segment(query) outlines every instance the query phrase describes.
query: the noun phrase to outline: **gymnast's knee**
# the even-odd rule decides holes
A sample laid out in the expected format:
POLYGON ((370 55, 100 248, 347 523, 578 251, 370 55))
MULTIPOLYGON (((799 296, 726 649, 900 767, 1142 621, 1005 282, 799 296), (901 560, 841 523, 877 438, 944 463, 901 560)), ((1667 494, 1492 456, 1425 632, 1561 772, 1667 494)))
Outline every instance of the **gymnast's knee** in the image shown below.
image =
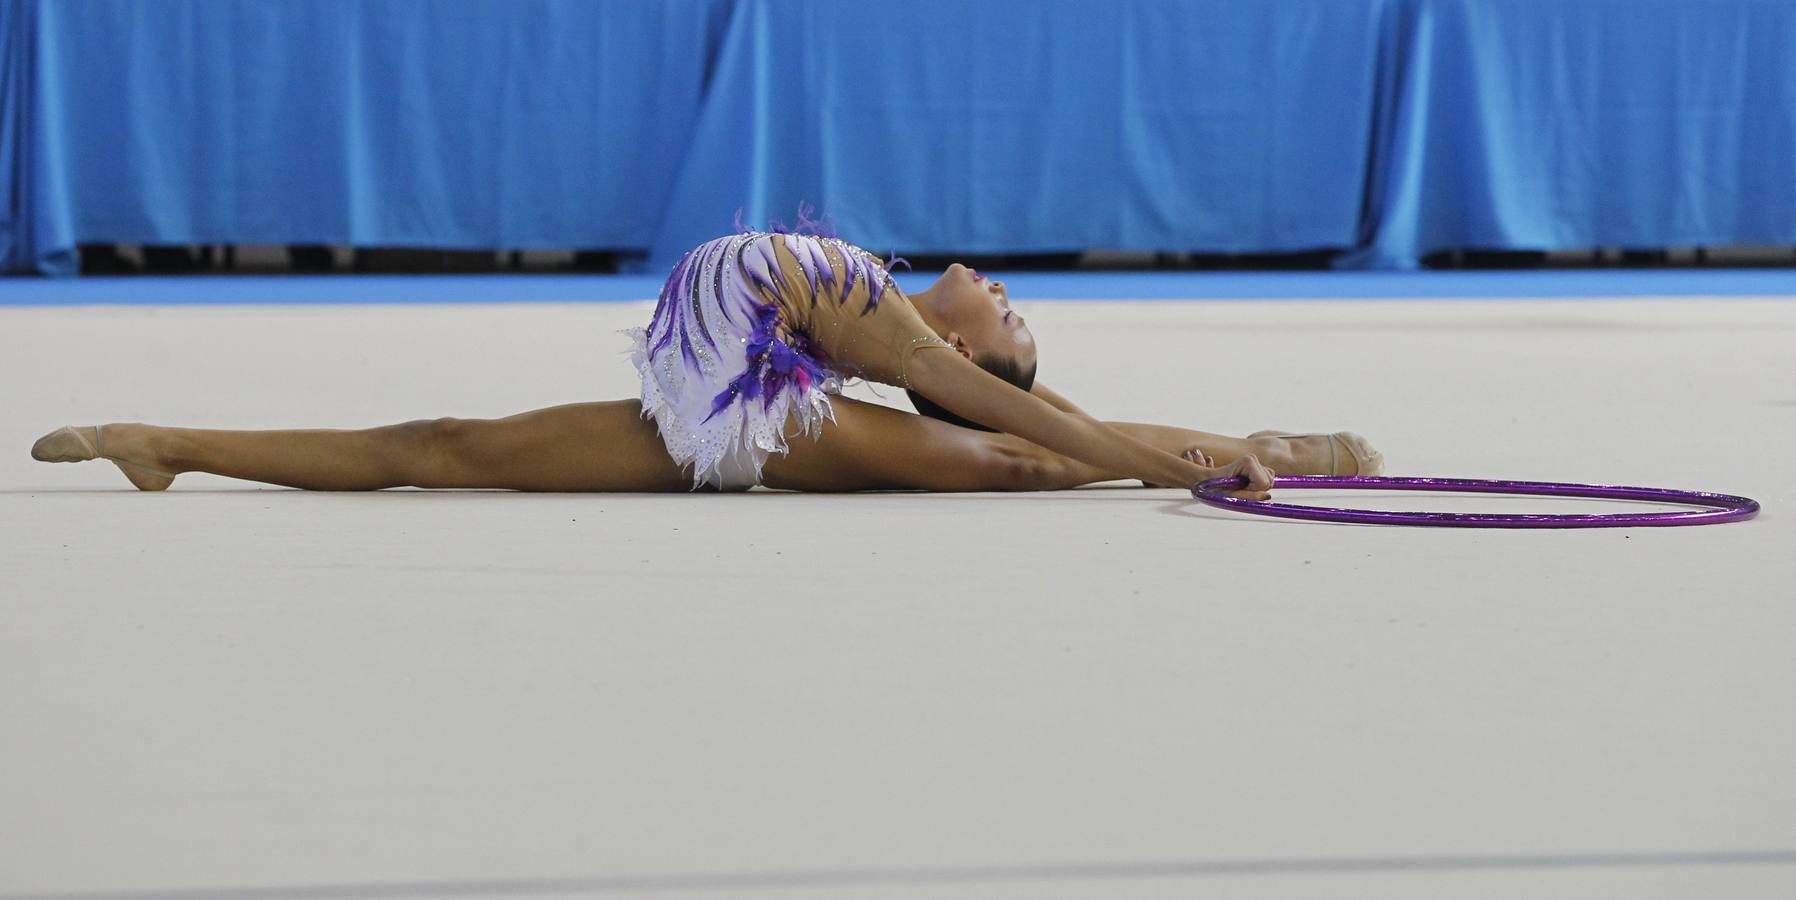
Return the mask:
POLYGON ((482 433, 491 424, 489 420, 443 417, 443 418, 415 420, 396 426, 400 433, 400 457, 409 465, 423 465, 435 468, 446 466, 462 467, 472 464, 480 455, 479 446, 482 433))

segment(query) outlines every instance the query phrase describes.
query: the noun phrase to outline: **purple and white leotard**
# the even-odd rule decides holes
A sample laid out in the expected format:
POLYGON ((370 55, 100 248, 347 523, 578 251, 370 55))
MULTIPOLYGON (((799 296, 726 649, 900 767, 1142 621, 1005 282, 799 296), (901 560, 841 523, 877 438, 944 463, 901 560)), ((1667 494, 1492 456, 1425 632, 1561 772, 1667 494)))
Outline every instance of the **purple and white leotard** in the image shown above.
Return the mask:
POLYGON ((746 232, 706 242, 683 256, 665 283, 648 327, 625 330, 632 340, 632 359, 640 377, 643 416, 654 420, 674 462, 692 468, 694 489, 743 490, 760 482, 762 469, 771 452, 787 453, 788 420, 813 440, 832 417, 831 395, 839 393, 854 367, 833 361, 813 326, 873 312, 883 294, 896 288, 883 263, 866 251, 833 237, 792 233, 746 232), (857 309, 847 311, 852 294, 857 309))

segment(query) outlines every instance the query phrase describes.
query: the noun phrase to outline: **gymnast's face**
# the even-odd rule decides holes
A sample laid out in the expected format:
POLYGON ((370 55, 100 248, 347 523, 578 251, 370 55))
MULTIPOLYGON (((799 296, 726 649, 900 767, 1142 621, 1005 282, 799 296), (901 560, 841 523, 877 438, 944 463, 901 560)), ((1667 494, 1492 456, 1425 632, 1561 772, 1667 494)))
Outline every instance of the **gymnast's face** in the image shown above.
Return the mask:
POLYGON ((1024 318, 1013 311, 1004 285, 960 264, 952 264, 928 291, 934 311, 944 331, 943 337, 961 347, 975 360, 999 358, 1012 360, 1021 370, 1033 370, 1037 361, 1037 346, 1024 318))

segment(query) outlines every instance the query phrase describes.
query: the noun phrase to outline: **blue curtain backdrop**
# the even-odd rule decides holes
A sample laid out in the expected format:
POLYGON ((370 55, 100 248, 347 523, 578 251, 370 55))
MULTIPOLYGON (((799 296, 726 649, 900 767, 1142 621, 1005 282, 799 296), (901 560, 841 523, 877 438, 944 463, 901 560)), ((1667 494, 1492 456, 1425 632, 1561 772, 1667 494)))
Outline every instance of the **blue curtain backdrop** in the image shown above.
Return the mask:
POLYGON ((709 237, 741 207, 752 224, 789 216, 800 198, 821 203, 846 235, 872 248, 925 252, 1048 252, 1103 248, 1232 251, 1291 251, 1354 246, 1369 158, 1380 3, 1357 0, 1245 3, 1234 0, 1120 0, 1102 5, 1079 0, 971 4, 956 0, 913 0, 886 16, 866 5, 822 0, 744 0, 738 6, 655 250, 664 260, 709 237))
POLYGON ((1345 260, 1349 266, 1407 268, 1432 251, 1457 248, 1528 249, 1796 244, 1796 1, 1764 0, 1397 0, 1380 54, 1381 111, 1365 246, 1345 260))
POLYGON ((1190 0, 915 2, 900 6, 796 0, 0 0, 0 267, 13 272, 72 273, 77 243, 310 243, 467 248, 611 248, 662 269, 690 245, 731 229, 738 208, 749 225, 791 218, 801 200, 819 204, 846 236, 880 251, 1044 252, 1088 249, 1266 252, 1340 248, 1344 265, 1404 269, 1438 249, 1796 243, 1796 3, 1773 0, 1190 0))
POLYGON ((0 226, 7 268, 70 272, 76 242, 357 244, 450 248, 639 247, 657 228, 727 20, 728 0, 290 0, 8 0, 5 71, 23 70, 5 91, 7 220, 0 226))

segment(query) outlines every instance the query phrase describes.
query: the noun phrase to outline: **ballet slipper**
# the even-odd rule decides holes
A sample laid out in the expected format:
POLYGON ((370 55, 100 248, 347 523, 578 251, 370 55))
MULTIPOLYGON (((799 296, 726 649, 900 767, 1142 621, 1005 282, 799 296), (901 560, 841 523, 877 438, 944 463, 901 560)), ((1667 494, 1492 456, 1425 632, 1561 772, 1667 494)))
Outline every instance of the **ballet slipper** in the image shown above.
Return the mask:
POLYGON ((1384 471, 1384 459, 1381 453, 1371 446, 1365 438, 1353 432, 1317 433, 1293 433, 1269 428, 1249 435, 1250 439, 1267 437, 1290 438, 1301 438, 1327 436, 1330 440, 1331 459, 1330 474, 1336 476, 1348 475, 1359 476, 1383 475, 1384 471), (1340 452, 1344 448, 1354 463, 1353 471, 1344 471, 1341 464, 1340 452))
POLYGON ((1335 454, 1330 468, 1335 475, 1375 476, 1384 474, 1384 459, 1381 453, 1371 446, 1365 438, 1353 432, 1336 432, 1329 435, 1331 442, 1331 452, 1335 454), (1345 448, 1355 463, 1355 469, 1352 473, 1342 471, 1339 461, 1338 448, 1345 448))
POLYGON ((103 426, 94 426, 95 438, 91 443, 80 430, 71 426, 64 426, 42 437, 34 443, 31 453, 35 460, 50 462, 77 462, 103 458, 113 462, 134 486, 143 491, 161 491, 167 489, 176 475, 107 455, 103 451, 103 426))

